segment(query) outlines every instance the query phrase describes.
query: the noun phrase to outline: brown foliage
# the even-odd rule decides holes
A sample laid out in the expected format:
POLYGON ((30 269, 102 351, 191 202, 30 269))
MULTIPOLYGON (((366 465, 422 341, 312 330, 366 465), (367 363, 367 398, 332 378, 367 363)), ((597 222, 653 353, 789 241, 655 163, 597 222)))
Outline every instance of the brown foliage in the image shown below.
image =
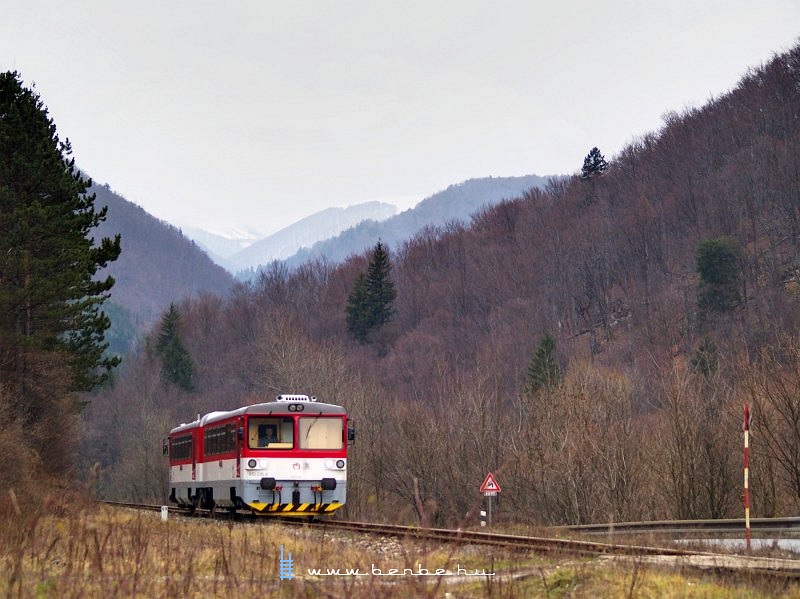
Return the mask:
MULTIPOLYGON (((593 180, 590 203, 583 183, 575 176, 550 181, 546 188, 477 213, 469 227, 456 224, 423 231, 397 251, 392 274, 398 290, 392 344, 384 356, 349 341, 344 318, 347 296, 367 257, 357 255, 338 268, 319 260, 291 273, 274 266, 250 286, 240 285, 225 301, 205 296, 182 305, 186 346, 198 366, 197 392, 190 396, 159 388, 146 392, 174 425, 200 412, 237 407, 247 397, 264 397, 279 391, 307 392, 349 408, 359 427, 350 482, 352 512, 377 517, 426 517, 433 521, 459 521, 481 502, 475 489, 489 469, 509 484, 498 505, 516 518, 563 522, 654 517, 735 515, 738 510, 741 383, 747 368, 776 339, 781 331, 797 334, 800 260, 800 125, 799 46, 744 77, 736 89, 702 107, 665 115, 662 129, 635 140, 612 161, 605 176, 593 180), (743 303, 728 314, 702 321, 697 316, 696 252, 701 241, 723 235, 734 237, 742 249, 743 303), (526 364, 542 331, 550 331, 568 365, 566 379, 558 389, 529 398, 520 396, 526 364), (717 376, 704 380, 684 366, 703 335, 712 335, 726 366, 717 376)), ((784 466, 778 444, 753 451, 760 461, 759 501, 773 512, 787 508, 785 478, 800 460, 794 453, 784 466)), ((145 358, 131 362, 106 403, 122 400, 115 429, 132 436, 125 423, 150 409, 135 389, 152 374, 145 358)), ((746 388, 774 431, 790 432, 765 401, 778 392, 755 370, 746 388)), ((154 425, 146 438, 157 443, 154 425)))
POLYGON ((662 483, 670 516, 681 519, 730 517, 741 492, 740 481, 741 430, 740 403, 728 400, 733 395, 726 380, 718 373, 706 377, 701 374, 691 372, 678 362, 663 380, 660 395, 660 417, 653 429, 661 450, 653 465, 662 483))
MULTIPOLYGON (((37 480, 40 462, 36 453, 26 439, 23 423, 13 413, 0 387, 0 419, 3 423, 0 433, 0 453, 8 464, 15 464, 13 468, 0 468, 0 486, 4 493, 14 492, 18 508, 21 501, 23 505, 34 500, 36 487, 40 485, 42 481, 37 480)), ((6 503, 9 510, 13 508, 11 494, 0 498, 0 503, 6 503)))
POLYGON ((753 407, 753 443, 755 450, 756 464, 761 464, 756 479, 760 484, 757 488, 767 504, 776 502, 774 495, 779 494, 782 499, 778 504, 784 506, 782 513, 795 513, 800 503, 800 350, 795 339, 787 337, 779 346, 763 350, 760 361, 752 367, 746 380, 746 388, 753 407), (771 469, 763 468, 767 464, 771 464, 771 469), (788 509, 787 503, 793 507, 788 509))

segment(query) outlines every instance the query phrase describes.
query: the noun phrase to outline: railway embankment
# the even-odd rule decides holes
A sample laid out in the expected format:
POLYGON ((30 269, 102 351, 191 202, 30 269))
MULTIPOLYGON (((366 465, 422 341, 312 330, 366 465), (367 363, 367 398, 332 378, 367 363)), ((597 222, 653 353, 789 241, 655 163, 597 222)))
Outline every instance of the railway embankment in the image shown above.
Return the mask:
POLYGON ((636 551, 593 551, 604 544, 590 543, 577 552, 562 544, 545 549, 488 540, 489 536, 469 538, 465 531, 449 540, 440 530, 431 535, 421 529, 356 531, 343 525, 290 524, 265 518, 254 521, 179 516, 173 513, 164 521, 159 512, 88 504, 79 509, 6 518, 0 533, 0 593, 11 597, 158 596, 208 597, 253 594, 282 597, 309 596, 350 597, 393 596, 444 596, 448 593, 461 597, 600 596, 726 596, 742 592, 754 597, 800 593, 796 579, 786 573, 767 575, 769 559, 760 569, 746 566, 735 569, 719 561, 700 564, 692 560, 712 560, 711 554, 689 550, 647 554, 636 551))

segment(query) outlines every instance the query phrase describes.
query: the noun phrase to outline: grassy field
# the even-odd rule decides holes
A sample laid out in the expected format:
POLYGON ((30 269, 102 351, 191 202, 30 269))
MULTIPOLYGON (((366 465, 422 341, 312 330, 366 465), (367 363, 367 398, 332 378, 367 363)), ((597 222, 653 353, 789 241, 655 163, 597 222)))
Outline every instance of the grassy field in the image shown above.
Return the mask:
POLYGON ((639 563, 602 559, 510 553, 471 546, 454 548, 442 545, 363 536, 307 526, 288 526, 269 521, 245 524, 170 516, 164 523, 158 514, 87 504, 79 509, 55 509, 46 515, 28 515, 14 511, 0 523, 0 597, 312 597, 626 597, 800 597, 800 586, 776 580, 737 580, 648 568, 639 563))

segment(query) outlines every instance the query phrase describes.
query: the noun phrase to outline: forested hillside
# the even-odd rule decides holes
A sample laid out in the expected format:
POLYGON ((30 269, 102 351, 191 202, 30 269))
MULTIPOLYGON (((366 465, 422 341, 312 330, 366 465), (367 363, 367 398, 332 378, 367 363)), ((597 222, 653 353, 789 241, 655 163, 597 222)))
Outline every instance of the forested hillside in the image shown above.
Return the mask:
POLYGON ((130 363, 115 388, 93 399, 89 436, 94 458, 105 466, 104 492, 118 496, 164 498, 166 474, 156 455, 166 429, 201 412, 229 408, 280 392, 304 392, 348 406, 360 430, 348 482, 350 516, 453 523, 479 506, 478 486, 488 470, 494 472, 503 488, 499 518, 561 523, 649 518, 738 516, 741 510, 741 412, 746 401, 754 409, 751 481, 755 516, 794 513, 800 505, 800 428, 790 415, 800 411, 800 351, 798 347, 798 273, 800 263, 800 46, 744 76, 735 90, 702 106, 666 116, 663 127, 634 141, 601 169, 591 168, 478 213, 469 224, 426 229, 391 255, 395 316, 373 341, 361 344, 349 334, 345 309, 358 277, 367 270, 368 254, 334 267, 324 262, 306 264, 291 274, 277 265, 227 299, 206 296, 181 303, 181 338, 194 362, 194 392, 158 380, 162 365, 154 354, 143 354, 130 363), (110 422, 124 423, 122 436, 107 436, 110 422), (109 461, 108 455, 126 455, 125 462, 109 461))
POLYGON ((232 277, 221 267, 213 263, 201 249, 174 227, 155 218, 136 205, 116 194, 106 185, 95 185, 90 190, 97 195, 96 204, 100 207, 108 206, 108 219, 98 227, 98 234, 108 236, 122 234, 122 251, 120 259, 106 269, 116 280, 111 301, 125 309, 124 313, 140 331, 149 328, 170 305, 188 296, 210 293, 224 296, 233 283, 232 277))

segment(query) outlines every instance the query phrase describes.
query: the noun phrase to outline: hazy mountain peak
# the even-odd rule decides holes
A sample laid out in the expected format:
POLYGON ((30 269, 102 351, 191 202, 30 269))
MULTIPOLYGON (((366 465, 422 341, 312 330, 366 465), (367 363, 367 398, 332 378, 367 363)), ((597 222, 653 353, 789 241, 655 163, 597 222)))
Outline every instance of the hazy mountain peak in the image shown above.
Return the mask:
POLYGON ((394 205, 378 201, 371 201, 346 207, 331 207, 313 214, 266 237, 256 240, 244 238, 233 239, 209 233, 199 229, 185 229, 186 234, 207 251, 216 262, 233 272, 251 269, 275 260, 282 260, 297 253, 301 248, 309 247, 322 240, 337 236, 343 231, 366 220, 381 221, 396 214, 397 209, 394 205))
POLYGON ((304 248, 286 260, 287 265, 293 268, 308 260, 320 257, 336 262, 342 261, 354 254, 359 254, 374 245, 379 238, 389 246, 394 247, 409 239, 426 226, 438 226, 453 221, 467 222, 471 215, 483 207, 493 205, 505 199, 515 199, 531 188, 543 186, 549 178, 535 175, 513 177, 492 177, 474 178, 455 184, 424 199, 411 208, 380 222, 365 221, 346 229, 335 237, 319 241, 308 249, 304 248))

